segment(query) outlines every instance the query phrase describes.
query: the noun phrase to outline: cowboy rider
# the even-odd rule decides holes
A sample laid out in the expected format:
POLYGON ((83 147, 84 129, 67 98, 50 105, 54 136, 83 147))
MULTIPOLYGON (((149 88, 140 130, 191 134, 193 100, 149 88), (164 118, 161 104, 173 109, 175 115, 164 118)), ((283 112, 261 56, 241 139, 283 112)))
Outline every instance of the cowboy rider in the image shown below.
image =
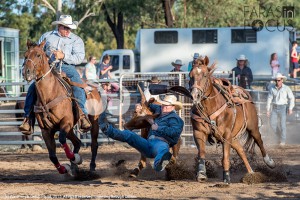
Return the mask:
MULTIPOLYGON (((61 70, 66 73, 66 76, 70 78, 72 82, 83 83, 78 73, 75 68, 75 65, 81 64, 85 56, 85 52, 84 43, 82 39, 70 31, 77 28, 77 22, 73 21, 71 15, 61 15, 58 21, 52 22, 52 25, 59 25, 57 30, 50 31, 43 34, 39 40, 39 44, 44 40, 46 40, 45 49, 46 53, 49 58, 49 63, 60 61, 62 61, 61 70)), ((37 97, 35 87, 35 83, 32 83, 28 89, 28 91, 25 102, 24 113, 24 120, 19 129, 22 133, 28 135, 32 133, 32 126, 30 114, 36 101, 37 97)), ((78 101, 79 106, 83 112, 80 117, 80 130, 87 131, 91 128, 91 124, 87 116, 87 111, 85 107, 86 98, 84 89, 72 85, 74 96, 78 101)), ((58 66, 59 62, 55 64, 58 66)))

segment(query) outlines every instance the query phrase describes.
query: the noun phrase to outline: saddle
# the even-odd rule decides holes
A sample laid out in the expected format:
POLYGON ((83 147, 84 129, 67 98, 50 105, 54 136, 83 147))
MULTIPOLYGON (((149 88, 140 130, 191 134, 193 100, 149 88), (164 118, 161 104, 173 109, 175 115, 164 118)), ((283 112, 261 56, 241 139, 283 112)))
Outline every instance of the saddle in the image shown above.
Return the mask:
POLYGON ((70 99, 71 102, 72 100, 72 109, 74 116, 74 123, 75 125, 80 118, 80 117, 83 113, 81 109, 79 107, 78 103, 74 97, 72 89, 71 85, 72 86, 76 86, 84 89, 84 90, 86 94, 86 98, 88 99, 92 98, 90 94, 93 89, 93 88, 89 86, 85 83, 82 84, 73 82, 67 77, 65 73, 63 73, 59 74, 56 70, 52 70, 53 75, 55 76, 60 83, 65 89, 66 91, 66 95, 59 96, 50 102, 45 105, 41 102, 39 103, 42 105, 35 105, 34 108, 34 112, 40 114, 36 116, 39 124, 40 124, 41 128, 48 128, 52 129, 55 124, 56 124, 58 120, 56 118, 50 111, 51 108, 55 106, 59 103, 66 99, 70 99))
POLYGON ((251 97, 250 93, 243 88, 235 85, 232 85, 227 79, 221 78, 213 78, 213 84, 216 88, 220 90, 223 96, 226 98, 230 105, 230 103, 232 103, 238 105, 243 104, 248 102, 252 102, 253 103, 252 97, 251 97))

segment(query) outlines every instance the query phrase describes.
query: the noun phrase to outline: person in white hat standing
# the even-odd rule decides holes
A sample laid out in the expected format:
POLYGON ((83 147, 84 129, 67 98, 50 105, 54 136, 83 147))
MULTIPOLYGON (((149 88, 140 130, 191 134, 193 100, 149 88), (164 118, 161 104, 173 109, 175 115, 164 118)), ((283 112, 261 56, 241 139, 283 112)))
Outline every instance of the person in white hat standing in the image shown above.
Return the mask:
POLYGON ((175 62, 170 63, 173 65, 174 69, 169 72, 182 72, 181 68, 184 64, 183 65, 182 60, 178 59, 176 59, 175 62))
POLYGON ((164 99, 157 102, 162 105, 150 104, 149 107, 153 113, 158 114, 158 117, 154 119, 154 122, 151 127, 147 139, 143 138, 139 135, 134 132, 127 130, 122 131, 118 129, 107 123, 105 111, 99 116, 99 124, 100 128, 104 134, 113 139, 120 141, 125 142, 139 151, 140 153, 149 158, 154 158, 154 169, 157 171, 163 171, 173 155, 169 152, 169 148, 177 144, 183 129, 184 123, 182 119, 176 114, 175 110, 179 110, 183 108, 182 102, 177 101, 176 96, 172 95, 166 95, 164 99))
MULTIPOLYGON (((251 89, 251 85, 253 80, 253 76, 252 71, 248 65, 248 60, 245 55, 240 55, 239 58, 235 59, 237 60, 237 66, 232 69, 235 73, 235 77, 236 77, 238 81, 238 85, 246 89, 251 89)), ((232 78, 232 74, 231 73, 230 78, 232 78)))
POLYGON ((281 146, 285 145, 286 139, 286 120, 287 106, 288 108, 288 114, 290 115, 292 114, 292 110, 295 105, 295 98, 292 91, 287 85, 283 84, 283 82, 288 78, 280 73, 277 73, 274 78, 275 84, 274 84, 269 87, 269 91, 267 101, 267 116, 270 117, 270 124, 272 129, 276 134, 279 138, 281 146), (278 124, 280 128, 278 132, 277 128, 278 124))
MULTIPOLYGON (((84 41, 79 37, 70 31, 77 28, 77 22, 72 20, 72 17, 69 15, 61 15, 58 21, 52 22, 52 25, 58 25, 57 30, 50 31, 43 34, 39 40, 39 45, 43 40, 47 40, 44 49, 49 59, 50 64, 54 62, 58 65, 57 61, 62 61, 61 70, 74 82, 83 83, 78 72, 76 70, 74 66, 80 64, 84 60, 85 54, 84 41)), ((24 110, 25 112, 24 116, 25 118, 22 124, 19 128, 22 133, 26 134, 30 131, 31 127, 31 119, 29 118, 37 97, 36 98, 35 82, 28 88, 28 92, 26 98, 24 110)), ((84 131, 88 131, 91 126, 87 116, 87 111, 85 107, 86 98, 84 90, 81 88, 73 86, 73 91, 75 98, 79 100, 78 103, 84 114, 80 116, 81 127, 80 128, 84 131)))

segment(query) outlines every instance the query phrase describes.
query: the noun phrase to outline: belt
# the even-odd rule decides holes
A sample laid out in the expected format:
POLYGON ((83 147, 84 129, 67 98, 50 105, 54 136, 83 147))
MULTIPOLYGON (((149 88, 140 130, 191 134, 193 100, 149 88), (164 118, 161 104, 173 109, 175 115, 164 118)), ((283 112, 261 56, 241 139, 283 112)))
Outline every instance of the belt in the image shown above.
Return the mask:
POLYGON ((286 104, 278 105, 280 104, 273 104, 273 108, 282 108, 288 106, 286 104))
POLYGON ((165 138, 153 135, 152 135, 147 139, 158 139, 162 141, 167 143, 168 145, 169 143, 165 138))

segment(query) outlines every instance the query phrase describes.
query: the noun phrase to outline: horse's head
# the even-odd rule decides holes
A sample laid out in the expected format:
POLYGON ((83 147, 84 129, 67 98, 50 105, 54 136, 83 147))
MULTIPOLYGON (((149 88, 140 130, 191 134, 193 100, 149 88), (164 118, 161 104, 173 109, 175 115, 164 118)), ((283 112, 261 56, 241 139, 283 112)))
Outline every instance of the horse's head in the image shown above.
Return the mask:
POLYGON ((190 83, 191 95, 193 96, 194 102, 195 103, 200 102, 200 101, 208 96, 210 92, 212 87, 211 80, 210 78, 215 69, 216 63, 212 64, 212 66, 208 67, 209 60, 207 56, 203 57, 199 57, 194 63, 193 67, 189 75, 190 77, 190 83))
POLYGON ((36 79, 40 78, 43 74, 43 69, 45 65, 48 65, 49 66, 47 57, 43 49, 46 42, 47 41, 43 41, 40 45, 38 45, 28 40, 27 43, 28 50, 25 53, 25 60, 23 66, 23 71, 24 79, 29 82, 34 79, 36 79))

